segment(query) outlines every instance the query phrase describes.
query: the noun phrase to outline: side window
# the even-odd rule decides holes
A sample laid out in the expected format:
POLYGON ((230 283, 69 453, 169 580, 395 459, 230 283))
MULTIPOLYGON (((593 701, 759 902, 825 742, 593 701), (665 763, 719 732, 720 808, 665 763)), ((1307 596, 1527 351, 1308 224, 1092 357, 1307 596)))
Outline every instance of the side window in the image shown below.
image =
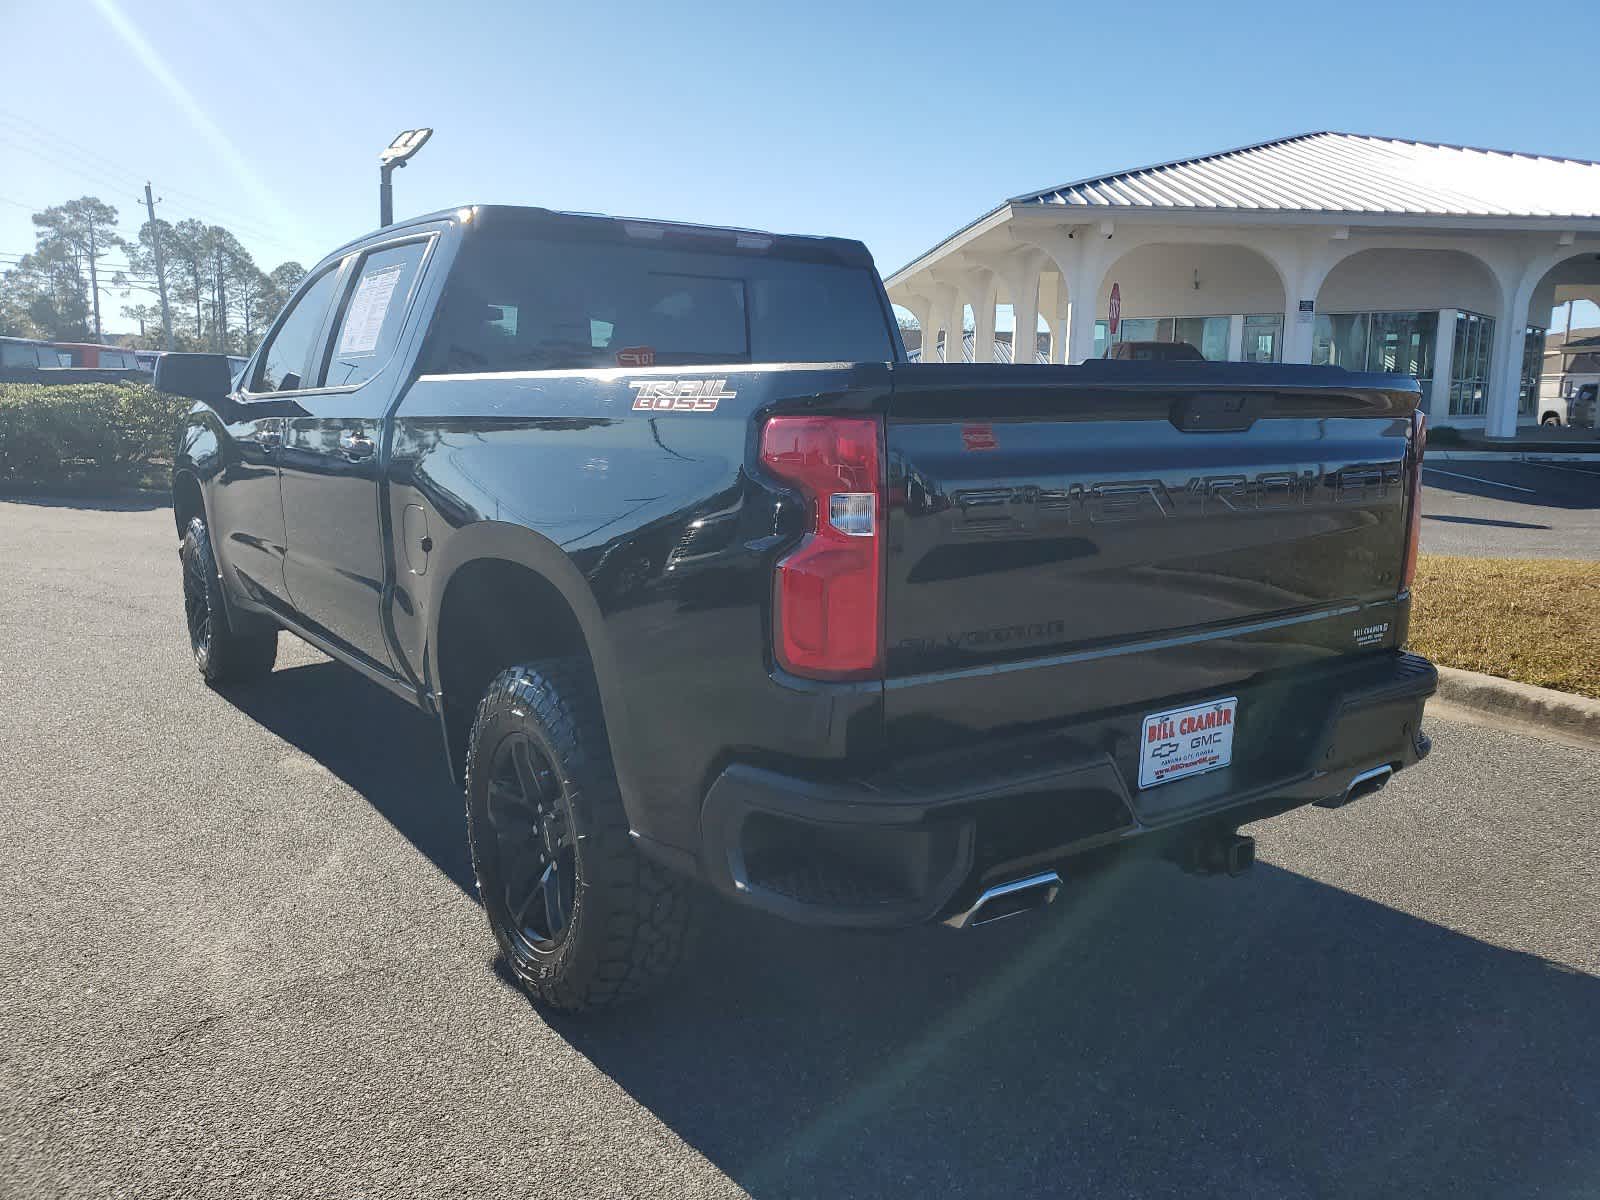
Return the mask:
POLYGON ((417 240, 370 251, 365 255, 334 332, 325 383, 327 387, 355 386, 378 374, 392 357, 404 324, 408 303, 428 244, 427 240, 417 240))
POLYGON ((331 302, 339 272, 337 263, 317 278, 293 302, 287 316, 261 354, 250 390, 254 392, 290 391, 309 386, 303 379, 307 361, 331 302))

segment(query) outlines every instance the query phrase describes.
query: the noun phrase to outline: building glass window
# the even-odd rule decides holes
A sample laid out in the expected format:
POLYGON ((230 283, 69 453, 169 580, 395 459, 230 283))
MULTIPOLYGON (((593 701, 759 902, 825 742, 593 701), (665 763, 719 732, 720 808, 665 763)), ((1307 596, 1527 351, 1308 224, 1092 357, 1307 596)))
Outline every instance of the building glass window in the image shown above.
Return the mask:
POLYGON ((1463 311, 1457 314, 1452 365, 1449 413, 1454 416, 1481 416, 1485 414, 1495 320, 1487 316, 1463 311))
POLYGON ((1544 327, 1530 326, 1526 327, 1522 361, 1518 405, 1518 416, 1534 416, 1536 412, 1539 389, 1544 357, 1547 331, 1544 327))
POLYGON ((1312 364, 1342 366, 1348 369, 1407 375, 1417 379, 1426 398, 1433 378, 1438 315, 1435 310, 1334 314, 1320 314, 1314 319, 1312 364))
POLYGON ((1348 314, 1320 314, 1316 316, 1313 331, 1312 365, 1340 366, 1352 370, 1364 370, 1366 359, 1369 313, 1352 313, 1348 314))
POLYGON ((1174 341, 1185 342, 1198 348, 1206 359, 1212 361, 1227 361, 1229 318, 1225 317, 1174 318, 1174 341))
POLYGON ((1246 315, 1244 319, 1243 360, 1249 362, 1278 362, 1281 357, 1283 322, 1283 314, 1260 314, 1256 315, 1246 315))
POLYGON ((1370 314, 1366 370, 1407 375, 1419 380, 1424 397, 1428 396, 1434 373, 1434 353, 1437 334, 1438 314, 1435 310, 1416 312, 1382 312, 1370 314))
POLYGON ((1102 357, 1112 343, 1147 341, 1162 342, 1183 341, 1195 346, 1207 360, 1227 361, 1229 316, 1208 316, 1204 317, 1174 317, 1124 318, 1120 320, 1116 336, 1109 337, 1107 321, 1096 321, 1094 357, 1102 357))

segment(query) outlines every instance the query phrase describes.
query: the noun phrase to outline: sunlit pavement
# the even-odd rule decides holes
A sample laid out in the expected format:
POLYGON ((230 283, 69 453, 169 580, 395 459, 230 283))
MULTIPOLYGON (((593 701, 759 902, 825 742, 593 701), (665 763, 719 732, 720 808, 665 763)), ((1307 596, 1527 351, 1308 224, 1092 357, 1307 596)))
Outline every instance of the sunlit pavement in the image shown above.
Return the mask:
POLYGON ((1488 729, 1432 721, 1436 754, 1381 795, 1339 812, 1303 811, 1257 828, 1263 863, 1243 881, 1192 879, 1156 865, 1131 868, 1064 896, 1050 912, 962 935, 939 928, 892 936, 824 934, 720 910, 683 980, 660 1001, 593 1023, 546 1020, 500 979, 470 887, 460 814, 425 719, 289 638, 273 678, 225 697, 202 687, 187 660, 170 513, 0 503, 0 1139, 0 1196, 664 1196, 751 1193, 757 1196, 1246 1195, 1592 1195, 1600 1157, 1600 753, 1488 729))
POLYGON ((1600 559, 1600 462, 1498 462, 1478 460, 1458 461, 1425 457, 1422 550, 1430 553, 1481 556, 1600 559))

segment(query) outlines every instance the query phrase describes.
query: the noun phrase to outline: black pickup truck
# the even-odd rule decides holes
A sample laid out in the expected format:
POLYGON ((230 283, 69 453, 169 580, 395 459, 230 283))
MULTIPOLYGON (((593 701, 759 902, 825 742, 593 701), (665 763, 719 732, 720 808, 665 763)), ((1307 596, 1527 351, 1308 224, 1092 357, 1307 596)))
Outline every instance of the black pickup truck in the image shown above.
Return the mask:
POLYGON ((1157 853, 1203 874, 1244 870, 1254 851, 1238 826, 1310 803, 1334 807, 1373 791, 1429 750, 1420 719, 1437 674, 1405 649, 1424 431, 1412 379, 1288 365, 1117 362, 1070 367, 908 364, 872 258, 860 243, 502 207, 468 207, 386 228, 334 252, 309 274, 234 387, 220 356, 165 356, 157 386, 196 400, 175 462, 174 499, 188 628, 200 672, 213 685, 266 675, 285 628, 437 718, 451 770, 463 788, 479 896, 510 968, 537 998, 566 1009, 601 1005, 638 990, 677 959, 699 887, 797 921, 880 929, 938 920, 963 928, 1044 904, 1119 853, 1157 853))

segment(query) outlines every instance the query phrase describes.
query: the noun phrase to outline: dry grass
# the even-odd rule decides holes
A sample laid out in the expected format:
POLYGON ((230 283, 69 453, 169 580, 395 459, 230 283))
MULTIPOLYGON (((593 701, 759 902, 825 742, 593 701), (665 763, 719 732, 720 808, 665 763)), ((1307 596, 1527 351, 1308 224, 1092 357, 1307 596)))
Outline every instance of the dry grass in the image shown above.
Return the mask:
POLYGON ((1418 566, 1410 628, 1410 647, 1438 663, 1541 686, 1600 698, 1600 562, 1571 560, 1523 560, 1422 555, 1418 566))

